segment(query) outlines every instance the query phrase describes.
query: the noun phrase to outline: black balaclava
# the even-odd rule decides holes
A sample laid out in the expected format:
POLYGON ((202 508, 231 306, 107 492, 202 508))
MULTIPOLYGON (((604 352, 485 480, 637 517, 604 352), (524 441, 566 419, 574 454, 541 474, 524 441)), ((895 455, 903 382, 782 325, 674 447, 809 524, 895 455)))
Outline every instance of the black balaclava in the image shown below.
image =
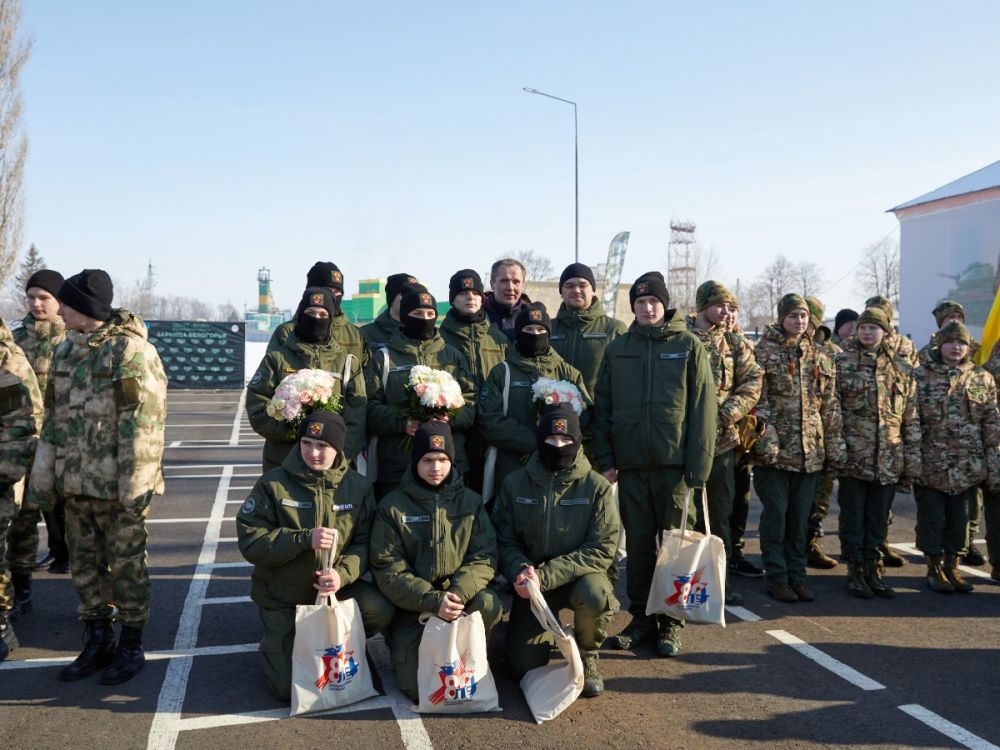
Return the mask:
POLYGON ((582 435, 578 416, 570 405, 565 403, 546 406, 542 411, 536 431, 536 443, 541 463, 552 472, 564 471, 573 465, 581 448, 582 435), (571 438, 574 442, 563 446, 555 446, 546 442, 547 438, 554 435, 561 435, 571 438))
POLYGON ((323 287, 309 287, 305 291, 298 307, 295 318, 294 332, 301 341, 312 344, 322 343, 327 340, 330 334, 332 319, 337 313, 339 307, 336 297, 331 289, 323 287), (304 312, 309 307, 322 307, 329 313, 329 318, 318 318, 304 312))
POLYGON ((401 299, 399 313, 403 334, 410 339, 424 341, 432 339, 436 332, 436 300, 428 291, 407 286, 401 299), (418 309, 428 309, 434 312, 435 316, 431 319, 417 318, 410 315, 410 312, 418 309))
POLYGON ((523 356, 529 358, 540 356, 548 350, 550 341, 551 321, 543 303, 533 303, 524 306, 515 319, 516 337, 516 349, 523 356), (541 325, 547 330, 542 334, 528 333, 522 330, 529 325, 541 325))

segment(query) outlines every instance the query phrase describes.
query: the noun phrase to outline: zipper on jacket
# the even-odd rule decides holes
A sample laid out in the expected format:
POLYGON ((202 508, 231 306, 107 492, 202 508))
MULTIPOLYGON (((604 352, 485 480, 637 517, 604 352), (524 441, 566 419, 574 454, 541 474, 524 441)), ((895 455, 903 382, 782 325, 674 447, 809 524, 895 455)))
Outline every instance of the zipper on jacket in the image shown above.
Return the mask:
MULTIPOLYGON (((545 555, 549 554, 550 546, 551 528, 556 506, 554 501, 547 513, 545 532, 545 555)), ((547 494, 549 498, 554 498, 554 483, 555 475, 553 474, 549 481, 549 486, 547 494)))

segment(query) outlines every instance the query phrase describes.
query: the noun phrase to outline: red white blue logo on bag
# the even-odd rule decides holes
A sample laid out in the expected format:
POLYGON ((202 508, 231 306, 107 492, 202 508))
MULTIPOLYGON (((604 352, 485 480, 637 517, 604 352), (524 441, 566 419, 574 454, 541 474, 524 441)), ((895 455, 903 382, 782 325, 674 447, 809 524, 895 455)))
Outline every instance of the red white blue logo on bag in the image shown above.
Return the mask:
POLYGON ((675 576, 674 584, 675 592, 664 600, 668 606, 677 607, 685 611, 698 609, 708 601, 709 597, 707 586, 702 579, 704 568, 697 570, 694 574, 675 576))
POLYGON ((328 687, 332 690, 343 690, 355 677, 359 668, 352 651, 346 651, 343 643, 335 646, 329 647, 322 651, 321 659, 323 666, 323 673, 314 683, 316 687, 322 689, 328 687))
POLYGON ((430 704, 437 705, 442 703, 446 705, 466 702, 472 700, 477 688, 474 670, 468 669, 467 660, 468 652, 464 652, 459 660, 439 666, 439 675, 442 684, 428 698, 430 704))

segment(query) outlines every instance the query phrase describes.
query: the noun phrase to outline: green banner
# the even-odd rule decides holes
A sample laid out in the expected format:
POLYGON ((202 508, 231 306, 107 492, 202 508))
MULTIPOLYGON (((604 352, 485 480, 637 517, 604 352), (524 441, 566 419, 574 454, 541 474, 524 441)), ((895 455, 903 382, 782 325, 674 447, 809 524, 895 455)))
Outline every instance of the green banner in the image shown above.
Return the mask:
POLYGON ((244 388, 245 323, 233 323, 189 321, 147 321, 150 341, 156 348, 163 362, 170 388, 181 389, 239 389, 244 388))

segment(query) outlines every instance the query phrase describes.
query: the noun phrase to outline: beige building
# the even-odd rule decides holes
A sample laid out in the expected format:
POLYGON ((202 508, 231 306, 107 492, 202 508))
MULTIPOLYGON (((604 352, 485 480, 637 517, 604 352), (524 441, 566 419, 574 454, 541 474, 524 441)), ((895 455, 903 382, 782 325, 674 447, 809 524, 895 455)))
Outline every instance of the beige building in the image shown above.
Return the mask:
MULTIPOLYGON (((526 285, 526 292, 533 302, 543 302, 551 317, 555 317, 561 304, 558 281, 529 281, 526 285)), ((619 284, 616 295, 615 310, 615 317, 628 325, 633 321, 634 317, 631 312, 629 301, 630 284, 619 284)), ((597 290, 598 297, 602 294, 602 287, 599 282, 597 290)), ((611 310, 606 310, 607 314, 611 314, 611 310)))

